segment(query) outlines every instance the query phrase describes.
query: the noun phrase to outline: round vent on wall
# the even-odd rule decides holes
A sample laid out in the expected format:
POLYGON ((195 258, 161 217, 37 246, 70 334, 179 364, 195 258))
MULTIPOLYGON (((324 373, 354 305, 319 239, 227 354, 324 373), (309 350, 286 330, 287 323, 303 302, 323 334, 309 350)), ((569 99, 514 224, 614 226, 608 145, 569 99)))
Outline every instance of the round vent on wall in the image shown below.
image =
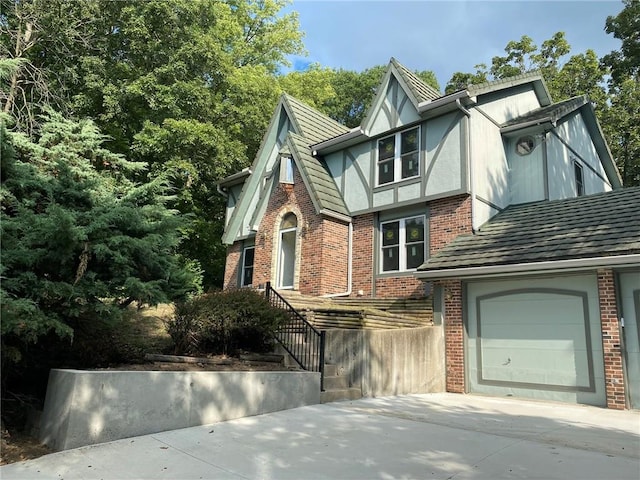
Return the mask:
POLYGON ((525 156, 531 153, 535 146, 535 142, 533 136, 526 136, 518 139, 516 143, 515 149, 517 154, 521 156, 525 156))

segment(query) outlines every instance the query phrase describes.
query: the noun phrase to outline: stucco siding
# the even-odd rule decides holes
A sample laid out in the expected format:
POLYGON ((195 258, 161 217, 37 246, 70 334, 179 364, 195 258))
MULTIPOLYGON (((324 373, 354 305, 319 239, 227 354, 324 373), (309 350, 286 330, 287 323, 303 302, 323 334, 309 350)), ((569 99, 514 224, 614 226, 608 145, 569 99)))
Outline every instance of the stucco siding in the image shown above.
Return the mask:
POLYGON ((578 161, 582 168, 584 179, 585 194, 598 193, 611 190, 605 171, 592 142, 581 115, 575 115, 557 127, 552 134, 548 135, 547 145, 548 151, 549 186, 549 199, 553 200, 573 197, 577 195, 574 168, 574 161, 578 161))
MULTIPOLYGON (((508 165, 503 142, 499 127, 477 111, 471 109, 470 128, 470 167, 472 178, 474 184, 472 190, 475 196, 482 198, 486 202, 499 208, 505 208, 510 203, 508 181, 508 165)), ((489 214, 496 210, 484 208, 481 201, 476 198, 473 205, 474 213, 474 228, 477 228, 490 219, 489 214)))
POLYGON ((464 154, 461 121, 461 113, 454 113, 429 121, 424 125, 425 135, 425 152, 424 156, 426 163, 424 174, 424 196, 433 196, 459 190, 465 188, 464 170, 466 159, 464 154))
POLYGON ((501 124, 518 117, 535 109, 541 107, 532 85, 528 84, 511 89, 488 94, 482 97, 482 103, 477 106, 497 123, 501 124))

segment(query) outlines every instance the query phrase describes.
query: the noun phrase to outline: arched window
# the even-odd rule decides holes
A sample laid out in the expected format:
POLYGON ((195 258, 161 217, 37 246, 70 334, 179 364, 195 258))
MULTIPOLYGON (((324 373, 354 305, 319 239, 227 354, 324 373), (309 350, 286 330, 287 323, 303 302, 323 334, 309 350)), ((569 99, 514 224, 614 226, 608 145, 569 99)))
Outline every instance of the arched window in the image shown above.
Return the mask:
POLYGON ((294 280, 296 256, 297 220, 296 214, 288 213, 283 218, 280 225, 279 244, 278 277, 278 288, 294 288, 294 280))

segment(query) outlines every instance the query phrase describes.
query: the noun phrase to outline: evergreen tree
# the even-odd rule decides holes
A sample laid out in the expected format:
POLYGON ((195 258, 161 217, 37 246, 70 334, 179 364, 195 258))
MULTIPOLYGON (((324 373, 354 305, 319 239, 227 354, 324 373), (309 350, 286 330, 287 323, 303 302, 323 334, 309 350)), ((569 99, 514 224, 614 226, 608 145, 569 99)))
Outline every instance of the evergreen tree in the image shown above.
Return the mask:
POLYGON ((74 122, 51 110, 42 120, 40 135, 35 140, 21 133, 8 132, 5 125, 7 117, 0 124, 2 171, 0 194, 2 249, 0 268, 1 276, 2 360, 18 361, 28 346, 51 332, 60 337, 72 338, 74 329, 86 323, 119 318, 123 308, 135 301, 141 304, 157 304, 184 298, 189 292, 197 289, 199 273, 175 254, 184 223, 177 213, 165 206, 171 198, 167 182, 160 177, 144 185, 136 185, 127 178, 131 172, 145 168, 143 164, 131 162, 103 147, 105 138, 91 121, 74 122))

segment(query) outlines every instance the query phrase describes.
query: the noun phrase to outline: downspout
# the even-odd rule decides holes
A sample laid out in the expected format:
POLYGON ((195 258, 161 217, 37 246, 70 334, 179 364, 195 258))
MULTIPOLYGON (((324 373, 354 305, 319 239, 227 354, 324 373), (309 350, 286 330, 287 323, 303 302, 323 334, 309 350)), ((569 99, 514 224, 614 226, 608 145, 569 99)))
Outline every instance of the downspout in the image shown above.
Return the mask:
POLYGON ((466 153, 471 199, 472 202, 471 207, 471 222, 472 232, 475 233, 475 179, 473 171, 473 163, 471 159, 471 133, 470 124, 471 112, 462 106, 459 98, 455 100, 457 108, 467 117, 467 132, 465 144, 466 144, 466 153))
POLYGON ((322 297, 326 298, 330 298, 347 296, 351 295, 352 291, 352 267, 353 247, 352 249, 353 241, 353 223, 349 221, 348 228, 348 258, 347 287, 347 291, 340 293, 323 295, 322 297))

